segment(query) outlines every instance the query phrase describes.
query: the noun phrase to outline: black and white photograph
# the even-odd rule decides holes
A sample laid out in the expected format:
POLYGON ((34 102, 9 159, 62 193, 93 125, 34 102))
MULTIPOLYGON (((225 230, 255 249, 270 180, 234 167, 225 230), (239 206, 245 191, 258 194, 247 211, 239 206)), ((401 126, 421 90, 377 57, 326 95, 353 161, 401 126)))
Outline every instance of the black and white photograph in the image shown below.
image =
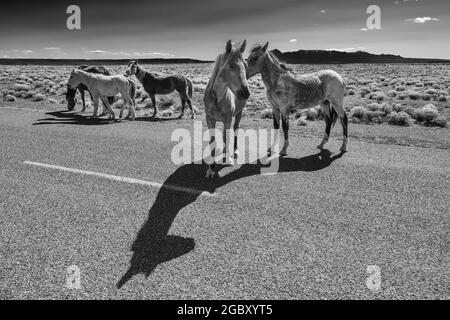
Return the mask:
POLYGON ((2 0, 0 7, 0 300, 135 300, 173 303, 164 313, 167 317, 220 318, 236 316, 256 318, 280 314, 276 303, 321 300, 450 300, 450 9, 449 0, 109 0, 42 1, 2 0))

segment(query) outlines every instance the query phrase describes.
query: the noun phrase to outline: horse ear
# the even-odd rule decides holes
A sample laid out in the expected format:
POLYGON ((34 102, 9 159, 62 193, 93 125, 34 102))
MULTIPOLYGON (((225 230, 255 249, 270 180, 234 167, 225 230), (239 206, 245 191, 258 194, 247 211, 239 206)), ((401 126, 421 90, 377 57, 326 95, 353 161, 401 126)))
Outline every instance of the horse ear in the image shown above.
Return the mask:
POLYGON ((244 53, 246 48, 246 41, 245 39, 241 45, 240 49, 241 53, 244 53))
POLYGON ((268 48, 269 42, 265 42, 267 43, 262 47, 262 51, 265 52, 266 52, 268 48))
POLYGON ((231 40, 228 40, 226 44, 226 53, 230 53, 232 49, 232 45, 231 40))

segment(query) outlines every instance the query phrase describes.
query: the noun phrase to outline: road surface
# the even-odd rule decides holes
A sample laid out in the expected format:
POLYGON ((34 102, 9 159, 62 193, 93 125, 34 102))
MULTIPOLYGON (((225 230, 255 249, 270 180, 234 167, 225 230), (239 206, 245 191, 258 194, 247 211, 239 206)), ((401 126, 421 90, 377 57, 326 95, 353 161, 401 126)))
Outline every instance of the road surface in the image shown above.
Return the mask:
POLYGON ((398 298, 449 298, 449 232, 450 150, 405 146, 351 140, 350 151, 342 156, 337 154, 341 141, 332 138, 328 146, 330 153, 321 153, 314 148, 321 138, 292 135, 289 155, 281 161, 278 175, 262 176, 258 164, 221 168, 219 179, 204 180, 205 167, 197 164, 173 165, 170 156, 174 143, 169 140, 173 130, 181 127, 192 129, 192 120, 152 121, 148 118, 109 124, 105 121, 90 121, 75 113, 47 113, 37 110, 0 108, 0 229, 1 241, 0 298, 78 299, 129 298, 144 299, 275 299, 350 298, 373 299, 398 298))

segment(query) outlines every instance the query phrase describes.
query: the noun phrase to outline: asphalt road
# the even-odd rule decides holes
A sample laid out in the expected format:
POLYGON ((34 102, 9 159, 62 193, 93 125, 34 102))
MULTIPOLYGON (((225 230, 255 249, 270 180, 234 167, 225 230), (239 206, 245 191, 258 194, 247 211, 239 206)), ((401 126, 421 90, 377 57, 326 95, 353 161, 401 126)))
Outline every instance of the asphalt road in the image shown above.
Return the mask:
POLYGON ((314 147, 321 140, 315 137, 292 136, 289 156, 281 160, 279 174, 262 177, 259 165, 224 167, 216 180, 204 180, 205 166, 193 164, 176 166, 169 159, 174 142, 169 141, 172 131, 178 127, 192 128, 192 120, 151 121, 147 118, 111 124, 101 121, 88 121, 75 114, 53 113, 0 108, 0 254, 0 298, 64 298, 221 299, 401 298, 450 298, 449 230, 450 150, 351 141, 349 153, 337 155, 341 142, 333 138, 328 146, 331 153, 320 154, 314 147), (105 177, 30 165, 27 161, 147 181, 148 185, 131 183, 105 177), (66 288, 67 268, 73 265, 79 267, 81 289, 66 288), (381 289, 367 288, 368 266, 374 265, 380 269, 381 289), (176 189, 174 185, 194 192, 176 189))

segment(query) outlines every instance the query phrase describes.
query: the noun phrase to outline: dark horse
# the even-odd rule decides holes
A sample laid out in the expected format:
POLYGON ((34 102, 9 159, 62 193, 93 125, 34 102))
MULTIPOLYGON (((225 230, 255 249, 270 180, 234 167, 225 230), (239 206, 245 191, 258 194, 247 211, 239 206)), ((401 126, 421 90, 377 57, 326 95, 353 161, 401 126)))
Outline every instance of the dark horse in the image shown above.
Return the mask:
MULTIPOLYGON (((75 97, 77 89, 79 91, 81 96, 83 105, 82 112, 86 111, 85 90, 89 92, 91 96, 91 100, 93 100, 91 94, 88 89, 86 85, 81 84, 75 89, 67 87, 66 100, 68 103, 68 110, 72 111, 75 107, 77 101, 75 97)), ((109 70, 102 66, 93 66, 89 67, 85 65, 78 66, 78 69, 91 73, 107 75, 111 75, 109 70)), ((108 97, 108 101, 110 105, 114 103, 114 97, 108 97)))
POLYGON ((152 117, 155 117, 157 112, 155 94, 168 94, 176 90, 180 96, 182 105, 182 109, 179 118, 183 116, 186 103, 190 106, 192 120, 195 117, 191 101, 193 90, 192 82, 188 78, 181 75, 171 75, 165 76, 153 74, 145 70, 139 66, 137 60, 132 60, 128 65, 126 73, 128 75, 135 75, 143 85, 145 90, 151 98, 154 110, 152 117))

